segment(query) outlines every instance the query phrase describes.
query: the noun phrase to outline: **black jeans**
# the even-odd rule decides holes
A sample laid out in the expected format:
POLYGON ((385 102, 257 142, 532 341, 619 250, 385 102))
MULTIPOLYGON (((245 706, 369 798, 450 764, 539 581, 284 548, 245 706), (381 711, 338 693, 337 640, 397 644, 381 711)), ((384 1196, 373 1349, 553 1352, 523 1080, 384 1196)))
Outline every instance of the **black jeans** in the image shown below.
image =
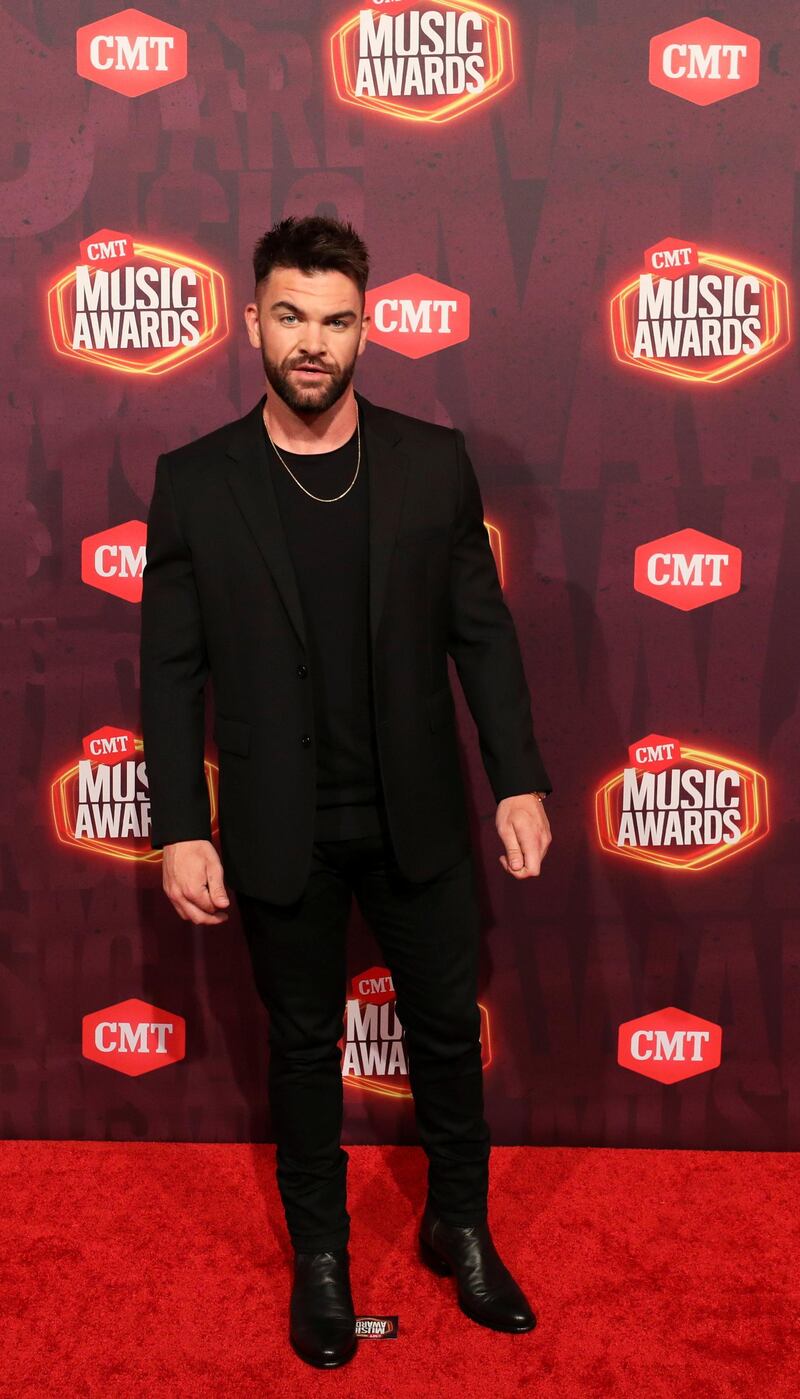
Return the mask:
POLYGON ((477 971, 480 924, 472 854, 429 881, 414 884, 401 874, 385 834, 315 842, 310 876, 304 894, 291 905, 278 905, 236 891, 259 994, 269 1013, 269 1096, 276 1149, 276 1176, 293 1248, 312 1251, 345 1247, 350 1237, 350 1218, 346 1204, 347 1152, 342 1148, 343 1090, 341 1050, 347 987, 346 931, 353 893, 393 977, 397 1016, 405 1032, 405 1048, 419 1136, 428 1158, 428 1193, 433 1210, 447 1223, 470 1224, 487 1218, 490 1130, 484 1114, 477 971))

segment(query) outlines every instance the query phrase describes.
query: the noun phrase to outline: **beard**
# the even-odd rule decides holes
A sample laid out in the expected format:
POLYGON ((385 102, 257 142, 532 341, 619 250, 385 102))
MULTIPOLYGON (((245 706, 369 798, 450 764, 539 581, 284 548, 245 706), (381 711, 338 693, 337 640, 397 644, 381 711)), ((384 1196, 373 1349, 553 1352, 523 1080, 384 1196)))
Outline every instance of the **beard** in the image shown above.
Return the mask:
POLYGON ((345 366, 325 366, 326 372, 319 375, 319 381, 303 383, 292 373, 293 366, 303 363, 315 364, 320 361, 294 356, 288 364, 278 364, 269 360, 262 343, 262 361, 265 375, 269 384, 290 409, 302 418, 312 420, 335 404, 346 390, 353 376, 357 355, 345 366))

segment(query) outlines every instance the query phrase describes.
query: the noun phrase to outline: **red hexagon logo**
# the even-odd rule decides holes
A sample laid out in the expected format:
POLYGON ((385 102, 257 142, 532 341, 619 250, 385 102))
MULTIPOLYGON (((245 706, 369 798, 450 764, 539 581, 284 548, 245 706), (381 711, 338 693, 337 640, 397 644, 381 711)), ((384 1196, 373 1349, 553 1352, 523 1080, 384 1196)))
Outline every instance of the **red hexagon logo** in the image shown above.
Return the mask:
POLYGON ((639 771, 659 772, 675 765, 681 758, 681 745, 677 739, 655 733, 651 733, 633 744, 629 745, 628 753, 630 764, 639 771))
POLYGON ((353 976, 351 982, 351 990, 352 996, 359 999, 362 1003, 380 1005, 394 1000, 396 995, 392 975, 387 967, 373 966, 353 976))
POLYGON ((135 997, 85 1015, 82 1024, 82 1053, 87 1059, 129 1076, 139 1076, 181 1061, 185 1056, 186 1023, 183 1016, 161 1009, 135 997))
POLYGON ((674 1007, 668 1007, 619 1025, 618 1036, 618 1064, 664 1084, 672 1084, 719 1067, 721 1060, 722 1030, 720 1026, 674 1007))
POLYGON ((706 106, 756 86, 759 80, 760 44, 757 38, 709 17, 704 17, 655 36, 650 43, 649 80, 651 84, 697 105, 706 106))
POLYGON ((116 230, 102 229, 80 242, 80 261, 87 266, 102 267, 110 271, 117 267, 125 265, 133 260, 135 256, 132 236, 116 230))
POLYGON ((99 728, 84 737, 82 744, 84 756, 94 763, 113 766, 127 759, 135 758, 136 740, 134 732, 106 725, 99 728))
POLYGON ((696 530, 687 528, 638 546, 635 552, 634 571, 634 587, 636 591, 683 611, 689 611, 735 594, 740 590, 742 554, 739 548, 696 530))
MULTIPOLYGON (((229 331, 224 278, 213 267, 185 252, 131 237, 129 251, 108 263, 103 257, 68 267, 52 284, 46 296, 52 343, 59 354, 120 372, 157 377, 172 370, 223 342, 229 331)), ((81 244, 82 250, 103 249, 103 229, 81 244)))
POLYGON ((131 520, 85 538, 81 546, 81 579, 85 583, 129 602, 140 603, 142 594, 142 576, 146 560, 146 523, 139 520, 131 520))
POLYGON ((671 237, 663 240, 645 251, 644 262, 645 270, 658 276, 674 279, 681 277, 698 266, 698 251, 696 245, 671 237))
POLYGON ((470 298, 467 293, 441 283, 423 274, 414 273, 395 280, 367 292, 364 312, 372 317, 368 333, 369 340, 413 359, 418 359, 467 340, 470 332, 470 298))
POLYGON ((156 18, 136 8, 130 8, 78 28, 76 35, 77 75, 130 98, 141 95, 187 77, 187 36, 185 30, 156 18))
POLYGON ((411 0, 372 0, 372 4, 364 4, 333 29, 329 41, 335 95, 343 102, 408 121, 443 124, 497 97, 515 81, 511 26, 507 16, 481 0, 425 0, 424 6, 411 0))

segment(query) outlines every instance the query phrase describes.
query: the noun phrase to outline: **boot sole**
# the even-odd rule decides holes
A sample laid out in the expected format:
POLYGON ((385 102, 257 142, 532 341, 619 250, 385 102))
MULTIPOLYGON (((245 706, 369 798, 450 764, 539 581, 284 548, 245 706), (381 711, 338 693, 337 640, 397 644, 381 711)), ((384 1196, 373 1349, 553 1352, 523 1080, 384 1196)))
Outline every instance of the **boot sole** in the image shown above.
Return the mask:
MULTIPOLYGON (((502 1325, 492 1322, 470 1310, 459 1293, 457 1300, 460 1308, 467 1317, 480 1325, 494 1330, 512 1334, 519 1334, 526 1333, 535 1329, 536 1323, 535 1317, 532 1324, 512 1325, 502 1325)), ((419 1242, 420 1256, 429 1268, 439 1276, 448 1276, 453 1274, 453 1267, 445 1260, 428 1244, 426 1240, 420 1237, 419 1242)))

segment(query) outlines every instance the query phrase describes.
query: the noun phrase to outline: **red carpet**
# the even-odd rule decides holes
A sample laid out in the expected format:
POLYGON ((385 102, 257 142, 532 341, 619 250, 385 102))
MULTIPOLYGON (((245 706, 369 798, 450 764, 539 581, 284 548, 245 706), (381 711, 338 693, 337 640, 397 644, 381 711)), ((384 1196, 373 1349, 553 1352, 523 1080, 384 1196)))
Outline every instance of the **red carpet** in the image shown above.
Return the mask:
POLYGON ((372 1399, 442 1395, 462 1399, 503 1399, 516 1394, 557 1399, 700 1399, 800 1395, 800 1274, 797 1155, 494 1147, 489 1214, 496 1243, 539 1314, 537 1330, 517 1337, 490 1332, 468 1320, 455 1305, 453 1279, 437 1279, 416 1259, 416 1222, 424 1198, 426 1161, 420 1148, 349 1147, 352 1284, 358 1313, 400 1314, 397 1340, 361 1340, 355 1358, 339 1371, 313 1371, 292 1354, 285 1339, 290 1266, 270 1146, 7 1142, 0 1148, 3 1318, 0 1392, 5 1399, 218 1399, 325 1394, 372 1399))

